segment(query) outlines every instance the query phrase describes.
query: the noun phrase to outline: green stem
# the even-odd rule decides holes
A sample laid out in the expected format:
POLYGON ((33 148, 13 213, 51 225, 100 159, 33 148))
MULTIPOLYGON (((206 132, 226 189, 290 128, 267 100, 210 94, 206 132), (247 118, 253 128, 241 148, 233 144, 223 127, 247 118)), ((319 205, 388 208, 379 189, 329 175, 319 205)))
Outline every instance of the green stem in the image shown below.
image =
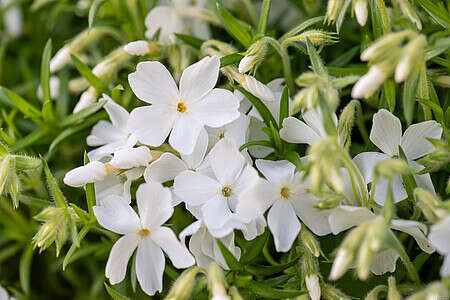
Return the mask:
POLYGON ((398 253, 407 270, 408 275, 411 279, 413 281, 418 284, 420 284, 420 279, 418 273, 413 264, 410 260, 408 255, 405 250, 402 244, 391 230, 388 230, 389 234, 390 241, 392 246, 398 253))
POLYGON ((291 66, 289 58, 287 51, 287 49, 282 47, 281 44, 275 39, 267 36, 263 38, 277 51, 281 58, 283 66, 284 75, 290 94, 293 95, 295 88, 294 80, 292 75, 291 66))

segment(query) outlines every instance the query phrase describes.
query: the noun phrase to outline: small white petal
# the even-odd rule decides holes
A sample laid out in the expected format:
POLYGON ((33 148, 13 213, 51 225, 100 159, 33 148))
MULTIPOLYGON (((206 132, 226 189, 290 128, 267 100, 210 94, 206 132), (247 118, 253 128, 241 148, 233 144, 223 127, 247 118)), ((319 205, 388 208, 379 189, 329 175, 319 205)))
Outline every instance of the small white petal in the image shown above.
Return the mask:
POLYGON ((321 210, 315 207, 317 204, 317 199, 311 195, 306 193, 301 194, 297 194, 290 200, 294 208, 297 215, 304 224, 315 234, 319 236, 327 235, 332 232, 328 219, 333 210, 321 210))
POLYGON ((280 131, 280 137, 284 140, 290 143, 297 143, 301 144, 305 143, 311 145, 320 139, 320 137, 313 129, 303 122, 294 117, 288 117, 283 120, 283 126, 280 131))
POLYGON ((436 247, 437 251, 442 254, 450 255, 450 216, 447 217, 430 227, 429 240, 434 247, 436 247))
POLYGON ((371 271, 376 275, 382 275, 389 272, 394 272, 396 268, 396 264, 397 260, 399 257, 398 253, 393 249, 390 249, 386 250, 376 254, 373 260, 371 267, 371 271))
POLYGON ((252 76, 247 75, 243 75, 243 80, 241 83, 242 87, 249 92, 261 100, 266 101, 275 101, 275 97, 273 93, 270 88, 263 84, 255 78, 252 76))
POLYGON ((363 152, 353 157, 353 161, 356 165, 358 168, 365 182, 368 183, 372 182, 374 173, 374 168, 377 163, 390 158, 389 157, 389 156, 383 153, 375 152, 363 152))
POLYGON ((144 146, 139 146, 141 147, 127 149, 123 149, 115 152, 113 157, 109 163, 111 165, 119 169, 129 169, 148 165, 152 158, 149 148, 144 146))
MULTIPOLYGON (((388 189, 389 180, 382 177, 378 181, 375 187, 375 191, 374 198, 375 202, 380 205, 383 206, 386 200, 387 193, 388 189)), ((399 175, 395 174, 392 181, 392 190, 394 198, 394 203, 397 203, 407 198, 407 193, 403 185, 402 179, 399 175)))
POLYGON ((92 161, 85 165, 71 170, 71 171, 67 172, 63 180, 65 184, 71 186, 76 187, 80 187, 88 183, 92 183, 96 181, 100 181, 104 179, 107 174, 104 164, 98 161, 92 161))
POLYGON ((440 139, 442 132, 442 128, 440 124, 435 121, 431 120, 409 126, 404 133, 401 139, 401 146, 404 151, 407 158, 411 160, 414 160, 427 154, 433 151, 435 147, 425 138, 440 139))
POLYGON ((402 136, 402 129, 400 120, 395 116, 391 113, 385 109, 380 109, 373 117, 373 122, 372 129, 370 135, 370 140, 380 149, 385 153, 391 156, 398 155, 398 148, 401 142, 402 136))
POLYGON ((167 152, 162 154, 160 158, 150 164, 147 168, 145 172, 144 177, 147 182, 153 181, 163 183, 172 180, 179 174, 183 171, 188 169, 185 163, 179 158, 173 154, 167 152))
POLYGON ((267 218, 269 228, 272 233, 274 239, 275 247, 278 252, 287 252, 291 247, 298 234, 300 231, 301 225, 294 210, 289 201, 283 200, 277 200, 269 211, 267 218))
POLYGON ((115 128, 125 132, 126 130, 129 117, 129 113, 121 106, 112 100, 108 95, 104 94, 100 101, 105 100, 108 102, 104 105, 104 108, 107 112, 111 121, 111 122, 115 128))
POLYGON ((165 227, 159 227, 158 229, 151 231, 150 236, 157 245, 161 247, 168 256, 171 261, 176 268, 186 268, 194 264, 195 260, 184 245, 179 241, 177 239, 172 229, 165 227))
POLYGON ((171 42, 171 36, 175 33, 183 33, 184 29, 183 19, 177 14, 175 9, 172 7, 160 5, 152 9, 146 17, 145 22, 147 29, 145 35, 148 39, 152 39, 156 32, 160 29, 159 40, 160 43, 167 44, 171 42))
POLYGON ((138 281, 143 291, 150 296, 154 295, 157 291, 162 292, 162 287, 163 275, 165 264, 165 258, 163 253, 159 246, 154 243, 151 238, 147 237, 147 238, 142 239, 138 246, 136 258, 136 272, 138 281))
POLYGON ((174 191, 178 197, 179 197, 185 202, 190 205, 199 205, 203 204, 213 198, 220 193, 222 187, 217 181, 207 176, 191 171, 184 171, 177 176, 174 181, 174 191))
POLYGON ((173 208, 171 204, 171 193, 169 189, 156 182, 148 182, 140 185, 136 193, 137 204, 141 222, 143 227, 152 230, 153 228, 157 228, 166 222, 173 214, 173 208))
POLYGON ((258 169, 264 176, 268 180, 273 183, 279 184, 281 185, 289 183, 293 179, 296 167, 290 162, 286 160, 275 161, 259 159, 255 163, 258 169))
POLYGON ((116 284, 121 282, 125 278, 128 262, 137 246, 139 242, 139 235, 132 233, 123 236, 119 239, 115 243, 112 248, 107 262, 105 272, 105 276, 109 279, 111 284, 116 284))
POLYGON ((124 46, 124 50, 131 55, 140 56, 142 56, 148 54, 150 50, 148 42, 143 40, 141 40, 137 41, 131 42, 124 46))
POLYGON ((96 90, 92 91, 91 89, 86 90, 88 91, 83 92, 80 98, 73 111, 75 113, 76 113, 88 107, 97 101, 98 96, 97 95, 95 91, 96 90))
POLYGON ((209 160, 214 173, 218 180, 222 185, 230 185, 234 183, 240 174, 245 164, 245 160, 241 153, 237 150, 235 146, 231 144, 227 139, 221 139, 210 152, 209 156, 209 160))
POLYGON ((346 206, 342 205, 334 209, 331 213, 329 217, 329 221, 332 232, 336 235, 354 226, 356 226, 376 217, 370 210, 365 207, 346 206))
POLYGON ((260 178, 257 183, 252 186, 248 187, 244 192, 239 195, 239 199, 236 211, 243 218, 247 221, 250 221, 263 214, 274 202, 280 198, 280 189, 276 186, 267 182, 267 180, 260 178))
POLYGON ((396 219, 398 220, 392 220, 391 227, 392 229, 401 231, 407 233, 413 237, 416 241, 420 248, 425 252, 430 254, 434 252, 434 248, 430 244, 426 237, 427 229, 426 225, 415 221, 407 220, 402 220, 396 219))
POLYGON ((169 143, 173 148, 179 152, 187 155, 193 152, 199 136, 204 127, 200 122, 195 119, 191 117, 191 115, 184 114, 179 116, 175 121, 172 131, 169 138, 169 143))

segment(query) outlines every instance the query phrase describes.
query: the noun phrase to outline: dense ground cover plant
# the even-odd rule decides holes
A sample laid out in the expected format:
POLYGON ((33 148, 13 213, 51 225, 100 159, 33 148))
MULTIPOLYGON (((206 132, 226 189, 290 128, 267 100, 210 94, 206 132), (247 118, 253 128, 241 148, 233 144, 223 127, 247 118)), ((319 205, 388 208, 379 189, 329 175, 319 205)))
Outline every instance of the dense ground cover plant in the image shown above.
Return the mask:
POLYGON ((450 3, 430 0, 273 0, 92 0, 0 0, 1 19, 0 58, 0 299, 427 299, 448 299, 450 295, 450 263, 449 96, 450 3))

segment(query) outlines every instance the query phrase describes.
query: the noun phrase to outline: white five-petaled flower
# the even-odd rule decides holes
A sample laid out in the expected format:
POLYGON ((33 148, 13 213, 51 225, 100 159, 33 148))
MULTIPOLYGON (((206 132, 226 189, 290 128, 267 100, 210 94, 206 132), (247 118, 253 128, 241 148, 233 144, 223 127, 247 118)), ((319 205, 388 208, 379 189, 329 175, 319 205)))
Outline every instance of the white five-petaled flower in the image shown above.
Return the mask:
MULTIPOLYGON (((291 143, 295 143, 312 145, 323 137, 327 136, 323 123, 323 118, 321 110, 318 108, 307 111, 303 113, 304 122, 294 117, 288 117, 283 120, 283 126, 280 131, 280 137, 284 140, 291 143)), ((333 113, 332 117, 335 124, 337 124, 337 116, 333 113)))
POLYGON ((241 218, 236 212, 236 208, 239 196, 247 187, 252 185, 258 178, 256 170, 252 167, 246 164, 245 158, 238 151, 227 139, 221 139, 211 151, 208 156, 208 160, 212 171, 211 177, 200 173, 188 170, 181 173, 175 178, 174 185, 174 192, 180 199, 189 205, 194 206, 201 206, 201 211, 202 219, 209 231, 213 236, 221 238, 229 234, 236 228, 245 230, 248 225, 245 224, 255 220, 249 220, 246 223, 242 222, 241 218))
POLYGON ((122 281, 125 277, 128 261, 137 247, 136 264, 136 270, 137 278, 144 292, 150 295, 162 290, 162 282, 165 263, 164 251, 170 259, 176 268, 187 268, 195 263, 194 259, 187 249, 177 238, 171 229, 162 225, 172 216, 173 210, 171 203, 171 192, 158 183, 146 183, 139 186, 136 196, 139 215, 122 199, 116 196, 112 196, 99 206, 94 206, 94 212, 98 221, 104 228, 122 235, 112 247, 106 267, 105 274, 112 284, 116 284, 122 281))
POLYGON ((445 277, 450 276, 450 215, 433 225, 430 229, 430 233, 428 237, 430 242, 437 250, 441 254, 445 257, 440 272, 440 276, 445 277))
POLYGON ((199 10, 205 6, 207 0, 195 0, 191 5, 190 0, 174 0, 172 5, 169 4, 157 6, 150 11, 146 17, 145 22, 147 29, 145 34, 148 39, 154 38, 153 37, 159 29, 159 42, 165 44, 173 42, 175 33, 186 33, 186 31, 191 31, 191 35, 203 39, 210 39, 210 32, 208 24, 194 17, 199 14, 199 10))
POLYGON ((172 77, 166 68, 160 62, 143 62, 138 64, 137 71, 129 75, 129 82, 132 89, 138 98, 153 105, 134 109, 130 116, 130 129, 140 142, 152 146, 160 146, 170 133, 169 144, 180 153, 187 154, 192 153, 201 130, 206 126, 219 127, 231 122, 239 117, 239 101, 232 92, 224 89, 215 88, 219 73, 220 61, 217 56, 207 57, 185 69, 180 80, 180 89, 178 89, 172 77))
POLYGON ((276 250, 282 252, 288 251, 291 247, 301 228, 301 224, 298 217, 317 235, 325 235, 331 232, 327 220, 329 211, 321 211, 315 208, 317 201, 313 196, 307 193, 307 183, 302 180, 303 172, 295 172, 295 165, 285 160, 281 161, 256 160, 256 166, 266 179, 261 178, 251 187, 245 190, 240 196, 237 211, 242 217, 252 219, 263 214, 270 207, 267 217, 268 226, 273 234, 276 250))
POLYGON ((95 181, 94 184, 97 205, 101 205, 105 199, 112 195, 116 195, 119 196, 127 201, 127 203, 131 203, 131 192, 130 190, 132 182, 136 180, 142 176, 144 172, 144 167, 137 167, 139 168, 134 168, 115 174, 111 174, 107 175, 101 180, 95 181))
MULTIPOLYGON (((427 121, 411 125, 406 130, 402 136, 402 128, 400 120, 387 110, 381 108, 373 117, 373 124, 370 136, 370 140, 385 153, 371 152, 364 152, 357 155, 354 159, 360 170, 367 183, 373 182, 373 169, 376 163, 399 155, 399 145, 402 148, 410 166, 417 170, 424 168, 413 161, 433 151, 434 147, 426 138, 440 139, 442 132, 440 124, 435 121, 427 121)), ((388 188, 388 180, 384 178, 380 178, 375 187, 374 201, 383 206, 388 188)), ((394 201, 398 202, 408 197, 400 176, 396 175, 393 179, 392 186, 394 197, 394 201)), ((413 175, 418 186, 434 192, 434 188, 429 174, 413 175)))
POLYGON ((92 160, 98 160, 105 156, 122 149, 133 147, 137 141, 133 134, 128 131, 129 113, 122 107, 118 104, 114 102, 111 98, 104 94, 102 99, 107 101, 104 107, 109 116, 111 122, 103 120, 99 121, 92 129, 91 133, 87 138, 87 144, 90 146, 102 146, 89 152, 88 157, 92 160))

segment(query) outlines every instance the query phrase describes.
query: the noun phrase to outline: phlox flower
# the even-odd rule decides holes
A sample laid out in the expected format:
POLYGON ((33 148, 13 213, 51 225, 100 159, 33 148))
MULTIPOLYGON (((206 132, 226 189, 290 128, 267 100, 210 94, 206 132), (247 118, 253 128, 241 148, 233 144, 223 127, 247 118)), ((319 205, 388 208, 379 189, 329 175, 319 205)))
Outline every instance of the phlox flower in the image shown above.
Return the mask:
POLYGON ((282 252, 286 252, 290 249, 300 230, 301 224, 299 218, 317 235, 325 235, 331 232, 328 223, 328 212, 319 210, 314 207, 317 203, 317 200, 307 192, 308 187, 307 182, 302 181, 303 172, 295 172, 295 165, 285 160, 277 161, 261 160, 256 160, 256 166, 266 179, 260 178, 254 185, 247 189, 240 195, 237 207, 237 212, 245 218, 252 219, 259 215, 262 215, 270 207, 267 217, 268 226, 274 238, 276 250, 282 252))
POLYGON ((209 162, 213 173, 209 176, 196 172, 188 170, 181 173, 174 179, 174 192, 182 201, 191 206, 200 206, 202 219, 208 229, 213 236, 221 238, 229 234, 235 229, 246 229, 246 225, 236 213, 236 208, 239 195, 256 181, 258 177, 256 170, 247 164, 245 159, 235 146, 226 139, 221 139, 209 153, 209 162))
POLYGON ((229 90, 214 88, 219 74, 220 61, 217 56, 207 57, 185 69, 180 80, 180 89, 178 89, 172 77, 166 68, 160 62, 143 62, 138 64, 137 71, 129 75, 129 82, 132 89, 138 98, 153 105, 135 108, 130 114, 130 129, 141 143, 153 146, 160 146, 169 135, 169 144, 180 153, 187 154, 192 153, 200 133, 204 126, 220 127, 231 122, 239 117, 239 101, 229 90))
POLYGON ((450 276, 450 215, 449 215, 436 224, 432 225, 430 229, 430 233, 428 237, 430 242, 437 250, 441 254, 445 257, 440 272, 440 276, 445 277, 450 276))
POLYGON ((131 203, 131 194, 130 190, 132 182, 140 178, 144 173, 145 168, 141 167, 134 168, 115 174, 111 174, 107 175, 101 180, 95 181, 94 185, 97 205, 100 205, 107 198, 112 195, 116 195, 122 198, 128 202, 126 203, 131 203))
POLYGON ((125 278, 128 261, 137 247, 136 262, 136 275, 143 291, 149 295, 153 295, 158 291, 162 291, 162 284, 165 261, 163 250, 176 268, 187 268, 195 263, 194 259, 183 244, 179 241, 171 229, 162 225, 172 216, 173 210, 171 203, 171 192, 158 183, 146 183, 140 185, 136 194, 139 215, 125 202, 117 196, 112 196, 100 206, 94 206, 94 213, 99 223, 106 229, 122 235, 115 243, 111 250, 106 267, 105 274, 112 284, 117 284, 125 278))
MULTIPOLYGON (((373 117, 373 124, 370 135, 370 140, 384 153, 374 152, 364 152, 357 155, 354 159, 367 183, 373 182, 373 169, 376 163, 399 155, 399 145, 403 149, 409 165, 418 171, 424 168, 413 161, 433 151, 434 147, 426 138, 440 139, 442 132, 440 124, 435 121, 426 121, 409 126, 402 135, 402 128, 400 120, 387 110, 381 108, 373 117)), ((380 178, 375 186, 374 201, 383 206, 388 188, 388 180, 384 178, 380 178)), ((402 182, 400 175, 395 175, 393 179, 392 186, 394 197, 394 202, 398 202, 408 197, 402 182)), ((418 186, 434 192, 434 187, 429 174, 413 175, 418 186)))
POLYGON ((110 118, 111 122, 103 120, 99 121, 92 129, 91 133, 87 138, 87 144, 94 147, 101 146, 89 152, 88 156, 90 160, 99 160, 104 156, 125 148, 131 148, 136 144, 137 140, 134 135, 128 131, 129 114, 125 109, 115 102, 108 96, 104 94, 102 100, 107 101, 104 107, 110 118))
MULTIPOLYGON (((323 116, 321 111, 318 107, 307 111, 302 114, 304 122, 294 117, 288 117, 283 120, 283 126, 280 131, 280 137, 284 140, 290 143, 306 144, 311 145, 327 135, 326 131, 323 124, 323 116)), ((337 124, 337 116, 333 112, 332 117, 335 124, 337 124)))
POLYGON ((186 33, 186 31, 191 31, 191 35, 203 39, 210 39, 210 32, 208 24, 201 20, 194 18, 187 18, 189 14, 194 15, 198 13, 197 10, 204 8, 207 1, 203 0, 192 1, 186 0, 174 0, 172 5, 170 2, 165 5, 158 5, 150 11, 146 17, 145 22, 147 29, 145 34, 148 39, 152 38, 159 29, 159 42, 165 44, 173 42, 175 33, 186 33))

